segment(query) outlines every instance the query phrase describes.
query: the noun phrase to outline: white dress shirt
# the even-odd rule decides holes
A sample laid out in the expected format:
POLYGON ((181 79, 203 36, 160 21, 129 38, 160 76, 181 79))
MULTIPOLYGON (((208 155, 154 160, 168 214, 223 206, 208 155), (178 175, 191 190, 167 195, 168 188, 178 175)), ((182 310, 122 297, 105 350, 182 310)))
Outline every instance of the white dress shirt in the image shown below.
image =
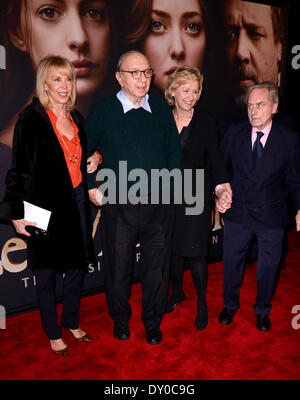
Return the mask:
POLYGON ((141 107, 145 109, 147 111, 151 113, 152 113, 148 100, 149 99, 149 95, 147 94, 143 97, 140 105, 138 106, 134 105, 128 98, 121 89, 116 95, 118 99, 121 103, 123 107, 124 114, 132 109, 137 109, 141 107))

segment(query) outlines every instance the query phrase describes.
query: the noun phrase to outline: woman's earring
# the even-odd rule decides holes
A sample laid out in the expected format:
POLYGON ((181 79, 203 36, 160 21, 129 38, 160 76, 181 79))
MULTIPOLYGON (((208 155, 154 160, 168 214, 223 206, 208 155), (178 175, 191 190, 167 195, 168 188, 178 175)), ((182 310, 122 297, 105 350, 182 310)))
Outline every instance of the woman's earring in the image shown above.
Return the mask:
POLYGON ((48 104, 49 100, 49 99, 47 91, 44 92, 45 96, 45 100, 48 104))

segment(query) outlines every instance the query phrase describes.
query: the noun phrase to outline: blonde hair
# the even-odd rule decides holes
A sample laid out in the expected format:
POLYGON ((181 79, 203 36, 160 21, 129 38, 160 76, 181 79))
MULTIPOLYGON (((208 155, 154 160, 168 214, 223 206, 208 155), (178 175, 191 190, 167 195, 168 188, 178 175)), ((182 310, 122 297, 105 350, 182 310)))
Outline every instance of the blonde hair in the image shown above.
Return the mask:
POLYGON ((36 80, 36 89, 37 95, 41 103, 45 109, 49 109, 51 105, 49 98, 44 88, 48 73, 50 68, 53 67, 59 70, 63 73, 70 74, 72 78, 72 90, 71 95, 68 100, 66 104, 66 111, 69 112, 73 110, 75 106, 76 98, 76 72, 74 67, 72 63, 67 59, 63 57, 59 56, 49 55, 40 61, 37 71, 36 80))
POLYGON ((171 107, 175 106, 174 98, 172 93, 180 86, 187 83, 187 82, 196 81, 199 83, 199 98, 202 91, 203 80, 203 76, 200 72, 198 68, 194 67, 184 66, 177 69, 169 76, 168 86, 165 91, 165 98, 167 102, 171 107))

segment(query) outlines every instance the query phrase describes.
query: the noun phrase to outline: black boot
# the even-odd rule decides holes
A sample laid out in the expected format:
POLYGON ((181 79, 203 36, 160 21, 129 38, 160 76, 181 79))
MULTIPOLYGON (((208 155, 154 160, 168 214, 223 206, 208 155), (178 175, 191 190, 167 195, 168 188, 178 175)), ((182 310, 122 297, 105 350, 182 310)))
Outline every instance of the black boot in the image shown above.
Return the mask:
POLYGON ((183 294, 179 297, 174 297, 173 294, 168 302, 165 313, 169 313, 173 312, 175 308, 180 302, 184 301, 186 297, 184 292, 181 293, 183 294))
POLYGON ((165 313, 171 313, 179 303, 183 301, 186 297, 183 291, 183 283, 184 261, 184 257, 176 254, 172 254, 171 259, 171 267, 170 276, 172 291, 172 293, 167 305, 165 313))
POLYGON ((208 322, 208 311, 206 303, 204 304, 199 305, 199 303, 198 302, 198 307, 197 316, 195 322, 195 324, 197 328, 199 331, 204 329, 207 326, 208 322))
POLYGON ((207 275, 207 266, 205 257, 199 257, 195 258, 191 258, 189 259, 191 267, 191 271, 195 287, 197 294, 197 314, 195 324, 198 330, 202 330, 207 326, 208 322, 208 312, 206 300, 207 275))

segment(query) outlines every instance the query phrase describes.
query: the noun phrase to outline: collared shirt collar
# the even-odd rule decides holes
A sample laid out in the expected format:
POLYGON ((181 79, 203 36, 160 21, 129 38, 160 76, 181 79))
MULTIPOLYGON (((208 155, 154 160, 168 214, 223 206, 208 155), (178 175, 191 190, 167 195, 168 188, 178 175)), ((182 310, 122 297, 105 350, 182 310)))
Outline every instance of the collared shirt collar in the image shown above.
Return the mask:
POLYGON ((145 109, 147 111, 151 113, 153 113, 152 112, 148 99, 149 99, 149 95, 147 93, 142 99, 141 105, 139 106, 135 106, 127 97, 121 89, 116 95, 119 100, 121 103, 123 108, 124 114, 132 109, 137 109, 141 107, 145 109))
POLYGON ((260 131, 264 133, 264 134, 260 140, 263 146, 265 146, 267 140, 272 127, 272 119, 269 124, 263 129, 259 129, 254 127, 252 127, 252 146, 253 146, 257 136, 257 131, 260 131))

